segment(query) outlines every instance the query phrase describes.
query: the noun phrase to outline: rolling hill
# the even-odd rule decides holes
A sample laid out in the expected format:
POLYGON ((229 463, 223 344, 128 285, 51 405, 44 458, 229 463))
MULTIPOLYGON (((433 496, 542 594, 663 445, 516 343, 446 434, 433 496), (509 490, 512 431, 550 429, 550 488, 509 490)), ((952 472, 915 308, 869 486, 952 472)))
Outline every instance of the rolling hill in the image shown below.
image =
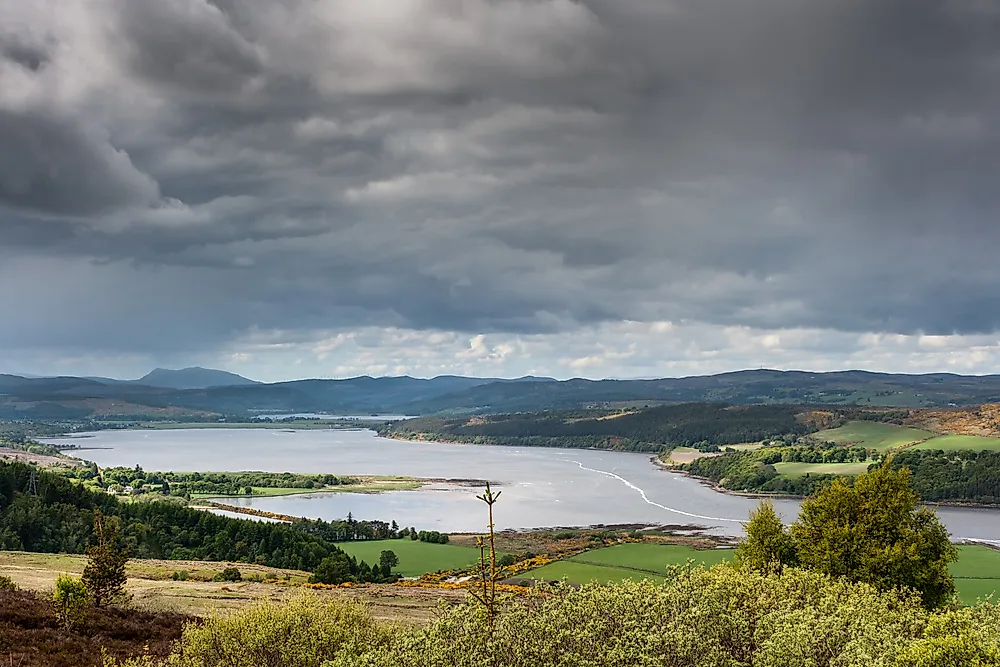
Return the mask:
POLYGON ((606 407, 636 407, 689 402, 723 402, 736 405, 767 404, 795 404, 847 406, 948 407, 1000 402, 1000 376, 965 376, 949 374, 905 375, 852 371, 821 373, 796 371, 750 370, 706 376, 644 380, 605 380, 526 378, 514 380, 444 376, 427 379, 408 377, 360 377, 336 380, 312 379, 275 383, 257 383, 237 375, 206 369, 186 369, 179 371, 154 371, 139 381, 128 382, 74 377, 36 378, 0 374, 0 418, 66 418, 91 415, 142 414, 144 410, 225 414, 257 414, 263 412, 323 412, 346 414, 470 415, 606 407))

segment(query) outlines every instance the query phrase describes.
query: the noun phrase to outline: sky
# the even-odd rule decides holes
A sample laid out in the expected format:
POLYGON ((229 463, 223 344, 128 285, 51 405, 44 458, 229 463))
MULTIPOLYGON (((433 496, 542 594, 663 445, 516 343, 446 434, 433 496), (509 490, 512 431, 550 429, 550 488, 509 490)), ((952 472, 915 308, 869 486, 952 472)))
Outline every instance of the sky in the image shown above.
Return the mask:
POLYGON ((361 375, 619 377, 681 376, 748 368, 1000 373, 1000 4, 993 0, 90 0, 0 0, 0 372, 138 377, 155 366, 209 365, 264 380, 361 375))

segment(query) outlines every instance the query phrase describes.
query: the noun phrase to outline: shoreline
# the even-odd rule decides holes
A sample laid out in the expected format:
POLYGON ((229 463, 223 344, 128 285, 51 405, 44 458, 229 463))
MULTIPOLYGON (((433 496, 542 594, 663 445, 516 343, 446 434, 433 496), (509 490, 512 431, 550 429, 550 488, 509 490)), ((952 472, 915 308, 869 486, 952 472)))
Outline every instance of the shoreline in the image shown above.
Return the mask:
MULTIPOLYGON (((192 496, 192 500, 202 500, 209 501, 221 498, 271 498, 310 495, 325 493, 336 494, 350 493, 364 495, 375 495, 392 492, 432 490, 425 488, 434 485, 448 485, 461 488, 477 488, 485 485, 486 480, 453 478, 385 477, 381 479, 377 478, 371 478, 371 484, 365 483, 354 485, 339 485, 322 488, 317 488, 296 490, 286 493, 239 495, 211 494, 198 494, 192 496), (387 488, 371 488, 381 483, 387 484, 387 488), (391 488, 392 482, 399 482, 398 488, 391 488)), ((500 482, 490 482, 491 487, 502 487, 500 482)))
MULTIPOLYGON (((736 491, 722 487, 711 479, 696 475, 684 470, 679 470, 659 460, 658 456, 654 456, 649 459, 660 470, 670 473, 684 475, 717 492, 722 494, 753 499, 771 499, 804 500, 806 496, 790 494, 763 492, 752 492, 736 491)), ((921 506, 963 509, 978 509, 1000 511, 1000 504, 987 504, 968 501, 929 501, 919 500, 921 506)))
MULTIPOLYGON (((737 491, 725 488, 712 480, 674 467, 660 460, 659 455, 646 452, 618 452, 629 454, 646 454, 650 463, 661 471, 684 475, 720 494, 751 499, 803 500, 805 496, 789 494, 767 492, 737 491)), ((404 437, 392 433, 384 434, 369 426, 360 426, 346 430, 371 431, 378 437, 403 442, 411 442, 446 445, 459 445, 497 447, 518 447, 518 445, 485 445, 468 442, 433 440, 420 437, 404 437)), ((976 509, 1000 511, 1000 504, 987 504, 968 501, 919 501, 923 506, 962 509, 976 509)), ((426 486, 433 484, 454 483, 460 486, 482 486, 485 480, 474 480, 435 478, 410 478, 421 485, 413 489, 398 489, 402 490, 421 490, 426 486)), ((261 495, 256 497, 278 497, 294 495, 305 495, 319 492, 338 493, 352 492, 378 494, 395 489, 386 489, 350 491, 349 489, 309 489, 298 493, 267 495, 261 495)), ((541 449, 561 449, 585 451, 600 451, 617 452, 612 449, 571 447, 561 448, 540 446, 541 449)), ((95 436, 88 433, 51 437, 67 437, 86 438, 95 436)), ((111 449, 100 447, 74 447, 68 451, 85 451, 89 449, 111 449)), ((60 454, 67 459, 86 462, 86 460, 72 455, 60 454)), ((199 498, 228 497, 234 496, 202 496, 199 498)), ((499 482, 491 482, 491 486, 500 486, 499 482)), ((222 428, 232 425, 218 424, 222 428)), ((292 430, 315 430, 313 429, 288 429, 292 430)), ((125 430, 147 430, 141 428, 125 430)), ((240 423, 246 428, 246 423, 240 423)))

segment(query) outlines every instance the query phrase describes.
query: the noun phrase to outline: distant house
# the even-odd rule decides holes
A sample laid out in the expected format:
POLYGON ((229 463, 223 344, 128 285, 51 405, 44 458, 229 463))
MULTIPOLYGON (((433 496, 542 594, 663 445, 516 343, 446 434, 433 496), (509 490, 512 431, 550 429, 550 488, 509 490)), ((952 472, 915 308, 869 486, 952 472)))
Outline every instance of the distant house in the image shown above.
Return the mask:
POLYGON ((134 493, 135 489, 130 485, 124 487, 123 492, 123 493, 127 494, 131 494, 134 493))

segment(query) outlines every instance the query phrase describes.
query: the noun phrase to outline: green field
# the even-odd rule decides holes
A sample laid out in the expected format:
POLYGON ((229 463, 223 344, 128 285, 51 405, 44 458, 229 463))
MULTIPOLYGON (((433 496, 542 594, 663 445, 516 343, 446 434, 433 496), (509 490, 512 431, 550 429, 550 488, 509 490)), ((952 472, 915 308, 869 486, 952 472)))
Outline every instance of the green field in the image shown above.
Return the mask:
POLYGON ((973 545, 962 545, 958 547, 959 553, 959 560, 950 567, 954 579, 960 598, 964 604, 973 604, 977 599, 993 594, 1000 594, 1000 551, 983 546, 973 545))
POLYGON ((399 566, 393 570, 404 576, 418 576, 424 573, 471 567, 477 560, 480 554, 476 548, 446 544, 436 544, 407 539, 367 541, 337 543, 339 547, 359 560, 363 560, 370 564, 378 563, 381 550, 392 550, 399 559, 399 566))
POLYGON ((934 437, 935 434, 928 431, 875 422, 857 421, 848 423, 841 427, 818 432, 812 436, 818 440, 849 444, 881 451, 898 448, 916 442, 934 437))
POLYGON ((665 574, 657 574, 635 570, 631 570, 580 563, 569 560, 562 560, 531 571, 526 575, 533 579, 549 581, 559 581, 564 579, 568 582, 581 585, 595 581, 599 583, 610 583, 628 580, 649 580, 660 581, 664 579, 665 574))
POLYGON ((729 549, 697 550, 686 546, 645 543, 630 543, 611 546, 586 552, 531 571, 530 576, 535 579, 558 580, 564 577, 572 583, 586 583, 592 580, 603 582, 627 579, 663 579, 668 564, 684 564, 690 559, 708 566, 730 559, 733 552, 729 549))
MULTIPOLYGON (((571 583, 582 584, 594 581, 603 583, 627 580, 662 580, 668 564, 682 564, 690 559, 708 566, 732 559, 733 551, 729 549, 697 550, 682 546, 633 543, 613 546, 586 552, 534 570, 529 573, 532 578, 551 581, 565 579, 571 583)), ((972 604, 978 599, 991 594, 1000 595, 1000 551, 977 545, 960 545, 958 549, 960 559, 949 568, 955 580, 956 589, 963 603, 972 604)))
POLYGON ((779 474, 787 477, 800 476, 808 474, 854 475, 865 472, 872 461, 868 460, 860 463, 816 463, 794 462, 781 462, 773 464, 775 469, 779 474))
POLYGON ((956 451, 960 450, 981 451, 985 450, 1000 451, 1000 438, 995 438, 961 435, 945 435, 930 439, 914 447, 914 449, 927 450, 933 450, 956 451))

